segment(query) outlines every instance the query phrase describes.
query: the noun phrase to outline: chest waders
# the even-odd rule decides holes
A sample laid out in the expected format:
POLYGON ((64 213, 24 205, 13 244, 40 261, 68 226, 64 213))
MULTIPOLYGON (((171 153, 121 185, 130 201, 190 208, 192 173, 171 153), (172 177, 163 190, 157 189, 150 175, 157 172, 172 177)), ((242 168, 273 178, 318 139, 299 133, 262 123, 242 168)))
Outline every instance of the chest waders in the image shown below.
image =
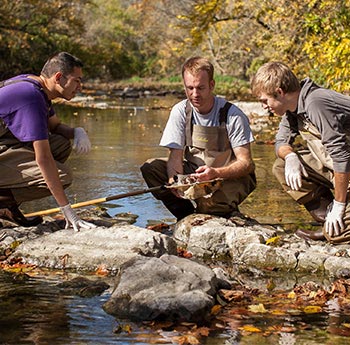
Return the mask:
MULTIPOLYGON (((192 165, 194 170, 201 166, 206 165, 214 168, 227 166, 236 160, 235 156, 230 143, 226 127, 228 116, 228 112, 232 104, 228 102, 219 110, 219 126, 214 127, 210 127, 193 124, 192 117, 192 107, 188 100, 186 106, 186 128, 185 149, 184 158, 192 165)), ((227 180, 223 181, 222 188, 213 193, 211 197, 204 197, 196 199, 196 212, 214 214, 220 216, 228 216, 233 212, 238 210, 238 205, 255 189, 256 183, 255 174, 255 173, 232 180, 227 180)))
MULTIPOLYGON (((311 123, 304 118, 298 116, 298 125, 299 131, 302 137, 306 142, 309 149, 312 155, 321 162, 323 166, 331 172, 331 177, 330 182, 334 185, 333 161, 321 141, 321 136, 317 128, 311 123)), ((330 237, 327 233, 323 228, 323 233, 325 237, 329 242, 334 243, 350 243, 350 204, 348 199, 343 219, 345 228, 344 232, 340 235, 335 237, 330 237)), ((347 136, 348 143, 350 140, 349 136, 347 136)), ((348 196, 349 194, 349 186, 348 188, 348 196)))

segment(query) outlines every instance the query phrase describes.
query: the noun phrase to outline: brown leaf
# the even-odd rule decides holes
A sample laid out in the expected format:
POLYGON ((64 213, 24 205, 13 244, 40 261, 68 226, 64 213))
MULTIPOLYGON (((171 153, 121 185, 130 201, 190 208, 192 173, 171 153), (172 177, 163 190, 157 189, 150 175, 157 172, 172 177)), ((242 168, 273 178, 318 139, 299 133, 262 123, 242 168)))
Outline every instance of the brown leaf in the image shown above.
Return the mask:
POLYGON ((343 296, 346 296, 347 294, 347 287, 348 285, 345 280, 341 279, 334 281, 332 285, 330 293, 333 294, 339 294, 343 296))
POLYGON ((179 345, 196 345, 200 344, 199 340, 196 337, 192 335, 183 335, 185 336, 181 336, 172 338, 172 340, 176 341, 179 345))
POLYGON ((240 301, 244 299, 245 295, 244 291, 230 290, 221 289, 219 292, 220 297, 221 297, 226 301, 230 302, 233 301, 240 301))
POLYGON ((148 229, 158 232, 162 232, 169 229, 169 225, 165 223, 159 223, 159 224, 147 226, 147 230, 148 229))
POLYGON ((221 310, 222 306, 218 304, 214 305, 211 309, 211 315, 217 315, 221 310))
POLYGON ((104 264, 100 265, 96 270, 95 273, 96 275, 105 276, 109 275, 109 272, 106 266, 107 265, 102 265, 104 264))
POLYGON ((191 258, 193 256, 192 253, 182 248, 177 248, 177 252, 178 256, 186 258, 191 258))
POLYGON ((202 327, 198 328, 195 332, 197 334, 201 336, 208 337, 209 335, 210 329, 207 327, 202 327))

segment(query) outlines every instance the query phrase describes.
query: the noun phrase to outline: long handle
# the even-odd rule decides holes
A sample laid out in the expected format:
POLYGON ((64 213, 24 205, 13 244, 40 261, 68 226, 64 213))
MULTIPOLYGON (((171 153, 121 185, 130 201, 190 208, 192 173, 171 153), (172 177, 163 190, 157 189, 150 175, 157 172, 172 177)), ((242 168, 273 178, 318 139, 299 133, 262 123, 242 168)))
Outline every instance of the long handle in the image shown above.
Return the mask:
MULTIPOLYGON (((163 184, 162 186, 152 187, 147 189, 139 190, 127 193, 120 194, 102 198, 94 199, 82 202, 76 203, 71 205, 72 208, 77 208, 92 205, 114 200, 120 199, 132 196, 148 193, 157 191, 166 188, 163 184)), ((25 217, 39 216, 46 215, 53 213, 60 212, 60 208, 51 208, 53 209, 49 209, 35 212, 27 214, 25 214, 25 217)))

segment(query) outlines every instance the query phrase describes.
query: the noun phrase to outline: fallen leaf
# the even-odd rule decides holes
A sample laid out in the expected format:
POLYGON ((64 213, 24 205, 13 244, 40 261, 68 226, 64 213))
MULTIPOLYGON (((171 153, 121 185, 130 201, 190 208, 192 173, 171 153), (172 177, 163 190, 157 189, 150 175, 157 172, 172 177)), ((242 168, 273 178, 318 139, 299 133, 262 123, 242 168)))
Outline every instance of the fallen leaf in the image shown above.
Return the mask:
POLYGON ((178 256, 186 258, 191 258, 193 256, 192 253, 182 248, 177 248, 177 252, 178 256))
POLYGON ((293 299, 296 298, 296 295, 294 291, 290 292, 287 296, 289 299, 293 299))
POLYGON ((197 334, 201 336, 208 337, 209 335, 209 331, 211 330, 207 327, 200 327, 194 332, 197 334))
POLYGON ((244 292, 245 291, 229 290, 221 289, 219 292, 220 296, 225 300, 229 302, 233 300, 235 301, 239 301, 243 300, 245 295, 244 292))
POLYGON ((217 304, 215 305, 211 308, 211 315, 217 315, 220 311, 222 307, 221 305, 217 304))
POLYGON ((267 311, 262 303, 257 304, 259 305, 252 305, 248 306, 248 310, 254 313, 266 313, 267 311))
POLYGON ((164 223, 161 223, 159 224, 147 226, 147 229, 152 230, 158 232, 162 232, 166 230, 170 230, 168 229, 170 228, 168 224, 164 223))
POLYGON ((258 328, 252 325, 243 325, 245 326, 238 328, 247 332, 255 333, 259 333, 262 332, 261 329, 258 328))
POLYGON ((172 340, 177 342, 180 345, 197 345, 201 343, 199 341, 195 336, 191 335, 185 335, 183 336, 177 337, 173 337, 172 340))
POLYGON ((304 308, 304 312, 308 314, 317 313, 321 312, 322 310, 323 309, 319 306, 307 306, 304 308))
POLYGON ((95 272, 96 275, 106 276, 109 275, 109 272, 106 266, 107 265, 100 265, 95 272))
POLYGON ((274 245, 278 243, 280 241, 281 237, 282 236, 277 236, 270 238, 266 240, 266 244, 269 245, 274 245))

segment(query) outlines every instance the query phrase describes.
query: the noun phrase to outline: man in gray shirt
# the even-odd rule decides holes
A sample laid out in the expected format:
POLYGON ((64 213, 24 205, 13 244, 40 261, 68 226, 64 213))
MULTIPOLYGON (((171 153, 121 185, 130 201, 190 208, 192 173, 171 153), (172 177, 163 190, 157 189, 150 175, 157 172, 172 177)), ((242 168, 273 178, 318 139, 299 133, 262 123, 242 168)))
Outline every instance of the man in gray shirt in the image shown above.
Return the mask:
POLYGON ((175 175, 190 174, 199 182, 207 181, 219 178, 223 179, 222 188, 216 191, 209 197, 199 197, 192 201, 182 198, 168 190, 164 190, 154 193, 155 197, 163 202, 170 212, 179 220, 194 212, 228 217, 238 210, 238 205, 255 189, 256 183, 253 161, 251 155, 250 143, 254 141, 247 116, 237 107, 224 99, 213 94, 215 83, 213 78, 214 67, 207 59, 200 57, 194 57, 187 60, 182 67, 182 75, 187 99, 176 104, 172 109, 167 124, 160 142, 161 146, 168 148, 169 154, 167 158, 150 159, 141 168, 142 174, 148 186, 152 187, 167 184, 173 184, 175 175))
POLYGON ((350 241, 350 207, 348 207, 348 195, 350 171, 350 147, 349 143, 350 125, 350 97, 316 85, 311 79, 307 78, 300 83, 291 70, 283 63, 271 62, 264 65, 258 70, 251 83, 253 93, 259 98, 265 109, 282 117, 276 137, 276 149, 277 159, 273 167, 274 174, 284 189, 294 200, 303 205, 318 222, 324 223, 323 230, 317 231, 298 230, 297 233, 300 237, 317 240, 325 239, 334 243, 350 241), (295 151, 293 145, 299 135, 307 145, 306 149, 295 151))

